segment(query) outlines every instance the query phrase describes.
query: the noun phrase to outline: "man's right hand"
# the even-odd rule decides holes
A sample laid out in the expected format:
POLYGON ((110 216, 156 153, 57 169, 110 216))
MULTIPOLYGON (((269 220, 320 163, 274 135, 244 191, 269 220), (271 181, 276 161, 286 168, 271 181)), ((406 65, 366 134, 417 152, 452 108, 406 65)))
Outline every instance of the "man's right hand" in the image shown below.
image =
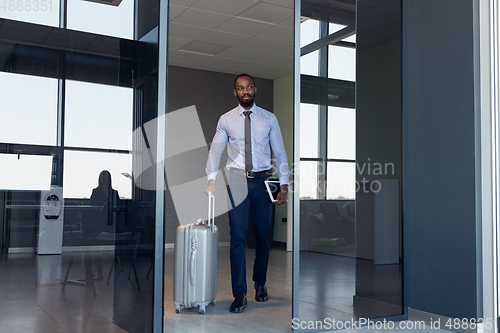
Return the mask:
POLYGON ((209 180, 207 188, 206 187, 205 192, 206 196, 207 194, 208 196, 211 191, 211 196, 214 197, 215 197, 215 195, 216 185, 215 180, 211 179, 212 180, 209 180))

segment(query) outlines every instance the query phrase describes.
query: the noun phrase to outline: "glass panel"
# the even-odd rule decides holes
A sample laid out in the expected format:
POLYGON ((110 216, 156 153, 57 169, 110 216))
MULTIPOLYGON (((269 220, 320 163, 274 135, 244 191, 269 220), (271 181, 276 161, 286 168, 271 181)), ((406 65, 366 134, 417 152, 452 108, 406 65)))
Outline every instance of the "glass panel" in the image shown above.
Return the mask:
POLYGON ((355 200, 355 193, 358 188, 358 184, 356 184, 356 163, 332 162, 327 163, 327 199, 340 200, 355 200))
POLYGON ((328 51, 328 77, 341 80, 352 81, 356 81, 356 51, 355 49, 331 45, 330 44, 328 51))
MULTIPOLYGON (((319 21, 311 19, 309 19, 301 23, 301 37, 300 39, 301 47, 305 46, 313 42, 319 38, 319 21)), ((318 76, 318 64, 319 51, 316 51, 301 57, 300 64, 300 68, 301 74, 311 75, 314 76, 318 76)))
MULTIPOLYGON (((0 20, 2 31, 9 34, 8 42, 0 40, 0 115, 3 126, 0 132, 0 241, 2 255, 0 261, 0 281, 3 307, 13 313, 27 313, 24 319, 14 315, 0 315, 0 327, 21 327, 28 320, 30 326, 50 332, 152 332, 154 283, 161 285, 156 294, 162 295, 162 265, 156 268, 154 258, 163 258, 164 245, 161 240, 156 254, 155 231, 163 227, 163 219, 155 220, 155 212, 164 209, 163 203, 156 207, 156 163, 152 163, 149 149, 138 139, 132 142, 131 132, 158 116, 158 61, 157 34, 159 1, 143 1, 134 9, 134 0, 124 0, 115 6, 99 1, 68 1, 68 29, 48 28, 41 24, 58 26, 57 21, 43 22, 43 13, 37 13, 40 20, 9 16, 17 21, 0 20), (135 22, 141 37, 149 32, 146 43, 132 40, 135 22), (136 185, 133 176, 140 173, 141 182, 154 185, 146 188, 136 185), (147 172, 139 168, 150 162, 147 172), (95 33, 114 35, 106 38, 95 33), (82 34, 71 29, 86 30, 82 34)), ((59 18, 59 7, 52 1, 54 17, 59 18)), ((15 1, 16 5, 22 2, 24 11, 29 1, 15 1)), ((45 0, 38 0, 39 4, 50 4, 45 0)))
POLYGON ((68 29, 71 29, 127 39, 133 39, 134 5, 134 0, 115 0, 111 1, 101 0, 90 0, 86 1, 76 0, 68 0, 67 4, 68 8, 67 17, 68 22, 67 25, 68 29))
MULTIPOLYGON (((336 32, 346 27, 347 26, 333 23, 329 23, 329 34, 335 33, 336 32)), ((356 43, 356 36, 355 34, 347 38, 343 39, 343 41, 349 42, 356 43)))
POLYGON ((99 175, 103 170, 109 171, 112 179, 112 188, 118 191, 120 199, 132 199, 132 181, 130 177, 132 173, 132 155, 112 153, 88 152, 66 151, 64 155, 64 198, 90 198, 93 188, 97 187, 99 175))
POLYGON ((58 84, 56 79, 47 78, 15 74, 0 72, 0 90, 3 96, 8 96, 8 98, 0 98, 0 116, 4 125, 0 133, 0 142, 46 145, 55 145, 57 132, 57 88, 58 84))
POLYGON ((391 6, 391 17, 379 16, 383 9, 374 4, 367 6, 365 2, 350 3, 334 1, 301 0, 301 18, 304 23, 313 18, 328 24, 330 34, 348 26, 357 25, 357 35, 343 39, 356 44, 356 49, 332 45, 328 46, 328 59, 317 58, 319 66, 326 63, 328 68, 319 68, 317 73, 324 73, 326 77, 301 76, 302 102, 313 100, 328 112, 328 121, 319 121, 320 141, 305 145, 303 136, 311 136, 302 127, 308 111, 301 103, 300 135, 301 153, 314 144, 321 152, 314 157, 319 161, 301 161, 300 242, 299 264, 300 272, 294 271, 294 287, 299 288, 300 299, 294 299, 296 315, 302 324, 312 322, 315 329, 328 330, 342 327, 327 327, 325 318, 333 318, 342 324, 363 318, 368 319, 396 316, 403 313, 402 300, 401 231, 400 208, 401 165, 400 106, 387 108, 387 99, 379 96, 389 96, 391 101, 399 101, 401 93, 400 78, 400 12, 391 6), (318 183, 311 185, 312 181, 322 181, 326 181, 326 197, 321 197, 318 192, 318 183), (325 158, 351 161, 328 161, 325 175, 317 168, 325 158), (356 14, 357 5, 366 7, 361 16, 356 14), (387 122, 388 117, 394 120, 395 128, 387 122), (390 24, 373 27, 380 22, 390 24))
POLYGON ((318 158, 318 132, 319 125, 318 121, 319 111, 319 105, 307 104, 302 103, 301 105, 300 122, 301 120, 300 135, 300 146, 301 158, 318 158))
POLYGON ((51 156, 18 155, 14 154, 0 154, 0 164, 2 167, 0 178, 0 190, 49 190, 51 182, 52 160, 51 156))
POLYGON ((2 0, 0 3, 0 18, 39 24, 48 26, 59 27, 59 0, 2 0))
POLYGON ((355 109, 342 108, 336 107, 328 107, 328 159, 348 159, 353 160, 355 159, 356 121, 356 114, 355 109))
POLYGON ((300 199, 316 199, 318 190, 318 162, 310 161, 301 161, 300 168, 301 172, 300 173, 300 199))
POLYGON ((300 64, 300 68, 301 74, 316 76, 320 75, 319 74, 319 50, 318 50, 301 57, 300 64))
POLYGON ((301 21, 300 30, 300 35, 301 33, 300 40, 300 47, 303 47, 319 39, 319 21, 317 20, 312 19, 308 19, 302 22, 301 21))
POLYGON ((133 89, 128 88, 118 87, 73 81, 67 81, 66 90, 65 146, 131 150, 132 128, 133 89))

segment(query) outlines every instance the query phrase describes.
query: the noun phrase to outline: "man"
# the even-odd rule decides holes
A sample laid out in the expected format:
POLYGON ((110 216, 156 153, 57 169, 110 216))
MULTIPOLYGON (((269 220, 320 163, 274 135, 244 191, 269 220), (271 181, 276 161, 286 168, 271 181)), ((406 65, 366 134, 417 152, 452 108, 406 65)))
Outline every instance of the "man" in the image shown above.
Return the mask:
POLYGON ((215 195, 215 179, 219 168, 220 158, 226 144, 228 151, 228 160, 225 168, 230 169, 229 188, 230 256, 232 289, 234 300, 230 307, 230 312, 243 312, 247 305, 246 262, 246 240, 250 215, 256 240, 256 253, 253 270, 253 277, 256 302, 265 302, 269 299, 265 283, 271 242, 271 233, 272 203, 267 193, 264 181, 272 175, 272 166, 270 150, 271 145, 276 163, 281 189, 276 200, 278 205, 285 204, 287 200, 289 173, 286 154, 280 129, 276 116, 270 112, 255 105, 254 100, 257 90, 254 79, 249 74, 241 74, 235 78, 233 91, 239 102, 238 106, 220 117, 209 154, 206 170, 209 184, 204 193, 215 195))

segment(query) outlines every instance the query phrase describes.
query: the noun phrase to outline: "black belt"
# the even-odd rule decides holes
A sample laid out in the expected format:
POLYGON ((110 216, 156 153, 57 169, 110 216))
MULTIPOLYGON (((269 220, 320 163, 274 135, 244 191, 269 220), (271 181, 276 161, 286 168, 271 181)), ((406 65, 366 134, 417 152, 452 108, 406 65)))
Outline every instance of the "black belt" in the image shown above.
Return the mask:
POLYGON ((234 168, 230 168, 230 171, 244 175, 248 178, 252 178, 267 177, 272 176, 272 169, 261 171, 259 172, 247 171, 240 169, 234 168))

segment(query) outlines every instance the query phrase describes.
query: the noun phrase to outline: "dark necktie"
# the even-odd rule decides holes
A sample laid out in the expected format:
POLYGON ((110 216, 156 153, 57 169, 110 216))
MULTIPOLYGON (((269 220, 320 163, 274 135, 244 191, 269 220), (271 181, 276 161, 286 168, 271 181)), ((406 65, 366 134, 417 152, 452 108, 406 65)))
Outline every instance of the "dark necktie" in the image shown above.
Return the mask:
POLYGON ((249 115, 253 112, 251 111, 244 111, 245 119, 245 166, 247 171, 252 171, 253 166, 252 163, 252 158, 251 139, 251 126, 250 119, 249 115))

